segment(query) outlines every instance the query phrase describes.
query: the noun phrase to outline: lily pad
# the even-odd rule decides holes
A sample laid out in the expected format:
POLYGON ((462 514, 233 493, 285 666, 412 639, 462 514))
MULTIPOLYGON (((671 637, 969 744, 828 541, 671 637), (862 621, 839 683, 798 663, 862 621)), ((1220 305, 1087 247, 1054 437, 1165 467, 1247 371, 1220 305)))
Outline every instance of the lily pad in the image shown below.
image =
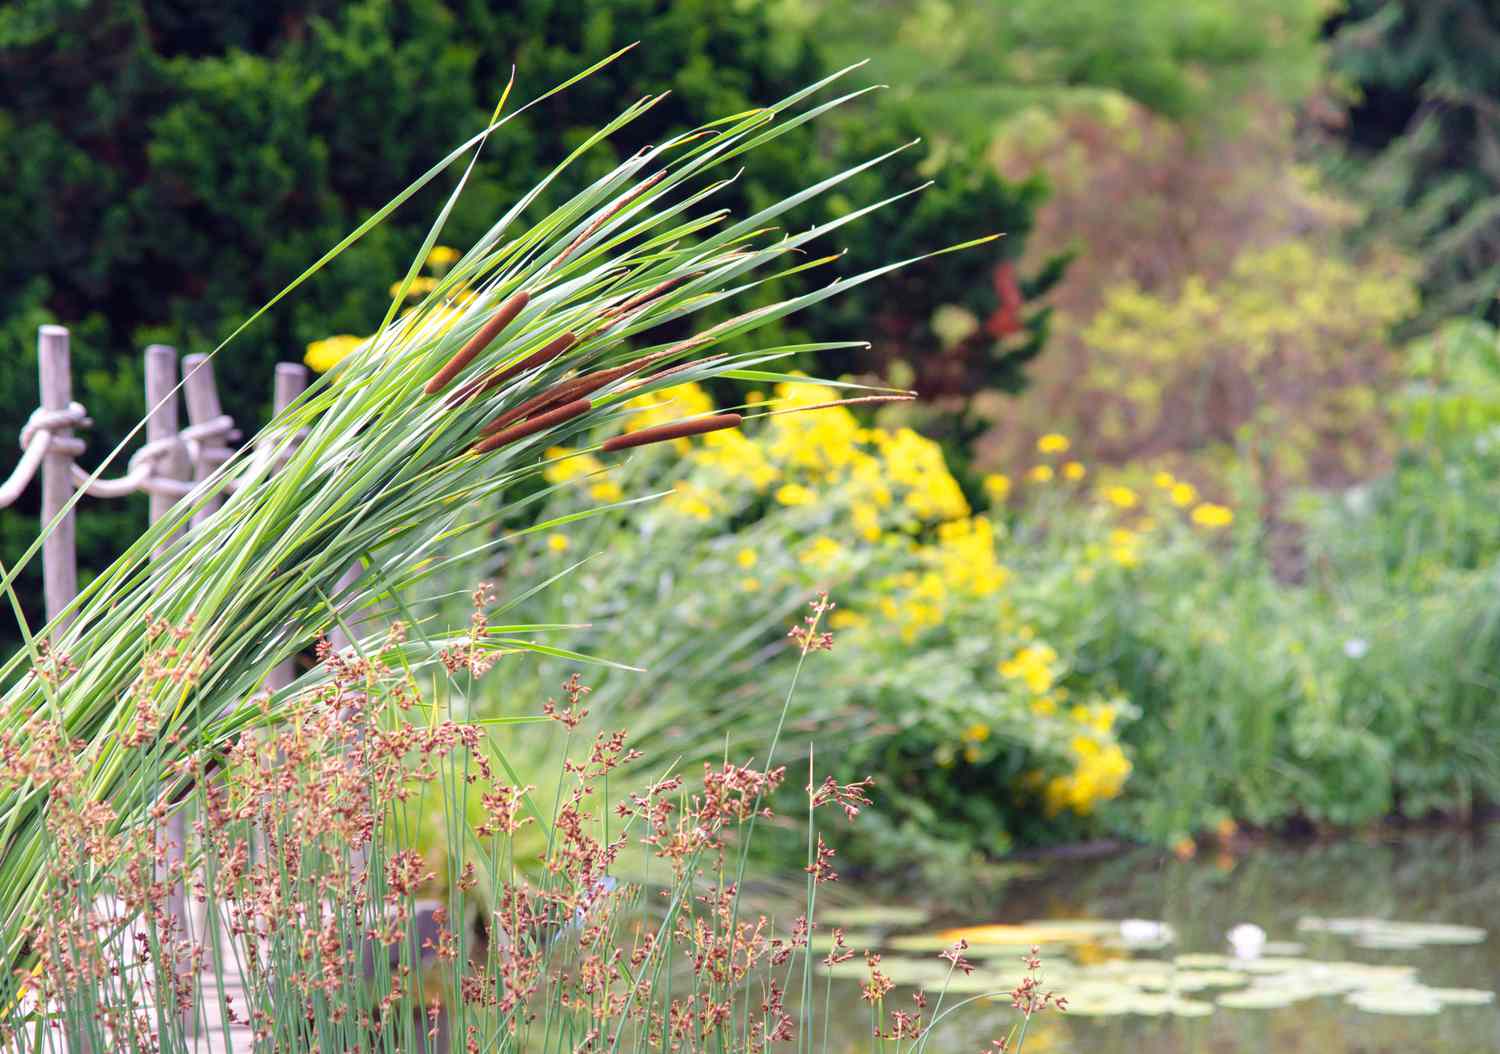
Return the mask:
POLYGON ((920 925, 928 919, 930 913, 924 909, 912 906, 886 905, 867 905, 854 907, 825 909, 819 913, 818 918, 821 923, 838 927, 883 928, 910 927, 920 925))
POLYGON ((1241 990, 1222 994, 1215 1000, 1218 1006, 1234 1009, 1254 1009, 1258 1010, 1279 1009, 1291 1006, 1297 999, 1296 994, 1280 986, 1254 986, 1241 990))
MULTIPOLYGON (((1308 917, 1298 921, 1298 931, 1325 933, 1356 938, 1362 943, 1370 940, 1385 941, 1384 947, 1418 947, 1430 945, 1461 945, 1481 943, 1486 939, 1486 931, 1482 928, 1463 925, 1436 923, 1420 923, 1374 918, 1326 918, 1308 917), (1404 945, 1396 944, 1397 940, 1411 943, 1404 945)), ((1364 944, 1370 948, 1383 945, 1364 944)))
POLYGON ((1236 968, 1256 974, 1273 974, 1294 971, 1312 964, 1311 960, 1294 957, 1263 956, 1253 959, 1235 960, 1236 968))
POLYGON ((1425 990, 1445 1005, 1462 1006, 1476 1006, 1492 1004, 1495 1000, 1495 992, 1486 990, 1463 988, 1429 988, 1425 990))
POLYGON ((1222 954, 1200 953, 1187 953, 1176 956, 1172 961, 1174 965, 1181 969, 1218 969, 1228 967, 1234 964, 1236 960, 1222 954))
POLYGON ((1438 1013, 1442 1007, 1442 1002, 1431 994, 1430 990, 1419 987, 1411 988, 1390 988, 1361 990, 1350 993, 1345 999, 1348 1004, 1368 1013, 1414 1016, 1424 1016, 1438 1013))
POLYGON ((993 924, 954 928, 942 931, 937 935, 946 939, 950 944, 960 939, 966 940, 971 946, 998 945, 1027 947, 1034 945, 1083 943, 1119 936, 1118 923, 1098 920, 1034 920, 1018 924, 993 924))
POLYGON ((1185 971, 1175 976, 1173 987, 1178 992, 1197 992, 1212 988, 1227 988, 1236 987, 1245 983, 1246 974, 1231 970, 1204 970, 1200 971, 1185 971))
POLYGON ((1210 1016, 1215 1012, 1213 1004, 1201 1001, 1184 999, 1176 999, 1171 1003, 1170 1012, 1175 1016, 1189 1018, 1200 1018, 1210 1016))
POLYGON ((1306 947, 1303 943, 1292 941, 1268 941, 1263 945, 1261 950, 1264 955, 1286 957, 1295 957, 1305 955, 1306 947))
POLYGON ((1423 942, 1397 932, 1372 931, 1355 936, 1353 944, 1358 947, 1373 950, 1419 950, 1424 946, 1423 942))

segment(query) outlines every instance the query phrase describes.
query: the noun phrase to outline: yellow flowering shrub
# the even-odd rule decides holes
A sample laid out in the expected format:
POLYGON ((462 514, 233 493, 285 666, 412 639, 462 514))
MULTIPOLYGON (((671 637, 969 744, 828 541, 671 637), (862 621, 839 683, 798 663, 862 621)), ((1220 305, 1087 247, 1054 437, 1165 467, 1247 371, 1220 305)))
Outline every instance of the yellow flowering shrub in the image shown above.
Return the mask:
MULTIPOLYGON (((1061 642, 1047 639, 1016 600, 1006 525, 991 515, 975 512, 937 443, 910 429, 867 425, 843 406, 772 415, 744 427, 649 447, 610 469, 594 455, 557 448, 547 451, 547 478, 596 503, 626 492, 669 491, 664 499, 636 519, 645 525, 640 540, 610 536, 611 551, 627 543, 629 575, 605 590, 637 590, 662 576, 725 582, 723 614, 711 618, 701 611, 713 598, 684 599, 682 623, 710 636, 736 634, 755 611, 791 611, 815 588, 830 588, 838 604, 829 621, 839 645, 803 674, 819 682, 806 694, 823 699, 819 713, 858 715, 886 730, 849 746, 847 775, 879 754, 881 770, 898 758, 925 777, 905 794, 944 815, 962 813, 968 806, 945 801, 956 769, 985 787, 992 814, 960 837, 999 851, 1007 846, 1014 814, 1051 810, 1083 818, 1122 791, 1129 769, 1112 724, 1129 706, 1076 681, 1061 642), (691 572, 652 570, 707 548, 712 555, 691 572)), ((626 429, 642 428, 717 409, 709 393, 692 383, 633 399, 626 429)), ((774 412, 819 406, 839 399, 830 387, 802 382, 777 384, 760 404, 774 412)), ((1141 545, 1136 532, 1121 525, 1100 562, 1123 570, 1134 563, 1141 545)), ((939 836, 898 795, 881 802, 895 825, 939 836)), ((980 485, 991 506, 1003 506, 1011 480, 992 475, 980 485)), ((1067 437, 1050 435, 1038 447, 1049 457, 1067 453, 1067 437)), ((1056 470, 1072 481, 1083 476, 1080 462, 1059 463, 1056 470)))

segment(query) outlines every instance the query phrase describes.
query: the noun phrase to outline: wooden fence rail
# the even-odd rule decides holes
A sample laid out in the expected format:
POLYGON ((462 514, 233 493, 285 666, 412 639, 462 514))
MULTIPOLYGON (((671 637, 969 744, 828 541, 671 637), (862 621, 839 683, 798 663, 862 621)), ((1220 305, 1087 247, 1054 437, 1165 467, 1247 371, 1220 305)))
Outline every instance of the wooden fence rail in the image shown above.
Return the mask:
MULTIPOLYGON (((232 418, 222 412, 210 359, 202 354, 182 357, 181 401, 178 397, 178 352, 167 345, 151 345, 144 351, 146 442, 130 456, 122 476, 96 479, 76 463, 86 446, 79 433, 92 425, 85 407, 73 399, 68 329, 44 324, 37 337, 40 404, 21 430, 21 459, 0 487, 0 509, 15 503, 39 474, 41 486, 41 527, 44 532, 80 488, 91 498, 109 499, 147 493, 151 523, 165 517, 177 502, 192 493, 234 452, 231 445, 241 437, 232 418), (188 425, 179 427, 179 401, 186 403, 188 425)), ((46 536, 42 550, 45 612, 49 621, 63 611, 77 594, 76 517, 82 506, 74 506, 46 536)), ((279 414, 308 386, 308 370, 298 363, 278 363, 273 382, 274 409, 279 414)), ((193 519, 195 523, 212 514, 218 502, 210 499, 193 519)))
MULTIPOLYGON (((0 510, 15 503, 39 475, 41 491, 40 530, 46 533, 42 548, 45 613, 49 622, 65 611, 77 594, 76 516, 87 507, 80 503, 58 518, 80 488, 86 497, 110 500, 142 492, 148 495, 148 516, 152 524, 169 515, 179 501, 203 499, 186 531, 214 513, 220 501, 199 489, 234 452, 233 445, 242 437, 233 420, 223 413, 210 360, 200 353, 180 358, 174 348, 156 343, 144 349, 145 442, 129 456, 122 476, 97 478, 76 463, 87 447, 80 434, 92 425, 85 407, 73 399, 68 329, 44 324, 37 335, 40 403, 20 432, 21 458, 0 487, 0 510), (180 424, 180 405, 186 405, 187 425, 180 424)), ((200 1004, 184 1016, 202 1051, 251 1050, 249 1029, 238 1025, 228 1039, 215 1027, 199 1030, 200 1023, 218 1021, 218 985, 208 977, 200 987, 200 1004)), ((281 413, 306 389, 310 373, 301 363, 277 363, 272 388, 274 412, 281 413)), ((172 910, 188 934, 216 924, 211 918, 193 919, 180 885, 172 893, 172 910)), ((163 831, 174 857, 184 846, 184 819, 178 812, 163 831)), ((266 683, 272 691, 290 684, 297 673, 290 659, 271 672, 266 683)), ((237 968, 226 971, 227 994, 240 996, 243 982, 237 968)), ((428 1044, 424 1033, 421 1047, 448 1050, 444 1013, 437 1044, 428 1044)), ((339 651, 352 643, 341 628, 330 633, 330 643, 339 651)), ((351 627, 358 633, 363 627, 357 618, 351 627)))

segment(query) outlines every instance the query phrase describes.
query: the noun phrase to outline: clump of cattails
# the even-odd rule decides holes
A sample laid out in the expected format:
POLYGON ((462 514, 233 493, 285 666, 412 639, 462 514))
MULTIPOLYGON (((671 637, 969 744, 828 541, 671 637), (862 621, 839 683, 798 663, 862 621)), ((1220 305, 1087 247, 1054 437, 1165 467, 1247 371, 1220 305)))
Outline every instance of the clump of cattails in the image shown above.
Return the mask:
POLYGON ((528 292, 522 290, 515 293, 502 303, 495 313, 426 384, 425 391, 429 396, 440 392, 479 355, 488 348, 506 327, 523 311, 531 299, 528 292))

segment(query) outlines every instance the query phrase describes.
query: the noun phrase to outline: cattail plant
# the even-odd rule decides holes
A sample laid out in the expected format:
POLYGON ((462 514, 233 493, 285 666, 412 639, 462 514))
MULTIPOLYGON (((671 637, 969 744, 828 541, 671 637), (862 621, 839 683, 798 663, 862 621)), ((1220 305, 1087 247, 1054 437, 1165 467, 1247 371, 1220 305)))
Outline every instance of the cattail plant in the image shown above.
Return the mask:
MULTIPOLYGON (((661 101, 658 95, 630 104, 514 203, 413 309, 397 316, 417 267, 436 241, 454 200, 445 205, 377 333, 271 422, 257 439, 138 539, 49 625, 22 628, 27 646, 0 668, 0 758, 35 756, 49 734, 66 742, 72 793, 109 811, 102 836, 132 844, 214 779, 207 762, 228 757, 249 731, 277 727, 304 699, 334 683, 326 663, 273 692, 269 672, 336 630, 352 641, 346 661, 365 655, 390 618, 403 619, 407 636, 387 648, 386 659, 436 687, 426 707, 438 712, 460 688, 443 664, 456 646, 470 647, 490 662, 511 652, 572 653, 537 640, 550 627, 490 625, 476 641, 447 629, 407 592, 466 554, 505 547, 509 540, 483 534, 475 509, 517 515, 534 497, 543 449, 618 426, 626 399, 675 383, 716 377, 778 379, 774 364, 788 355, 849 344, 798 345, 712 353, 715 346, 901 266, 896 263, 731 317, 686 340, 663 342, 658 335, 773 279, 788 254, 916 191, 907 190, 804 232, 779 233, 777 218, 889 156, 876 157, 742 218, 711 205, 714 194, 733 180, 714 175, 756 147, 860 94, 813 101, 839 73, 762 109, 732 116, 635 152, 526 228, 518 222, 585 152, 622 132, 661 101), (179 535, 195 515, 222 497, 222 507, 179 535), (171 647, 155 648, 163 627, 171 627, 171 647)), ((42 882, 57 781, 43 769, 0 790, 0 1010, 12 1013, 40 953, 36 936, 46 905, 42 882)), ((272 305, 506 123, 502 116, 426 173, 274 299, 272 305)), ((603 443, 607 451, 734 423, 721 417, 682 422, 655 435, 603 443)), ((14 609, 16 566, 0 569, 14 609)))

